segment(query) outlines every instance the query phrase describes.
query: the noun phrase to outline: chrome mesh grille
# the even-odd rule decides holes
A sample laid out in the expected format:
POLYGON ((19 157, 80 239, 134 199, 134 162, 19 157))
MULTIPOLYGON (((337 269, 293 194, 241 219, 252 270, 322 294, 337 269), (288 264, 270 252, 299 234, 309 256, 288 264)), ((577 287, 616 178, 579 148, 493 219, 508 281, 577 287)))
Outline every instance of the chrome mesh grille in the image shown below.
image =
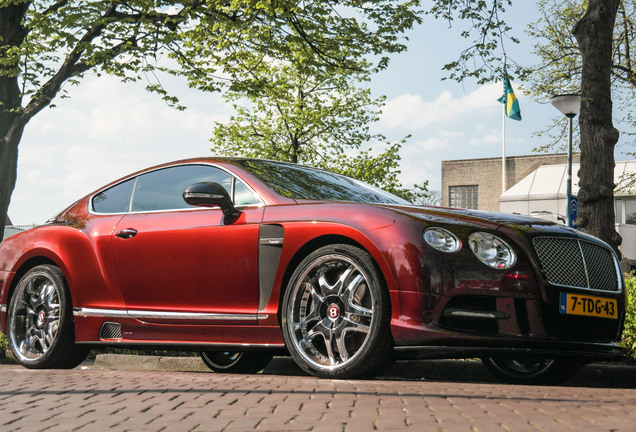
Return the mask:
POLYGON ((104 322, 101 327, 99 333, 99 337, 102 339, 122 339, 121 325, 118 323, 108 322, 104 322))
POLYGON ((532 240, 544 274, 549 283, 553 284, 607 291, 620 291, 618 277, 613 255, 610 250, 598 244, 575 238, 545 237, 539 237, 532 240))

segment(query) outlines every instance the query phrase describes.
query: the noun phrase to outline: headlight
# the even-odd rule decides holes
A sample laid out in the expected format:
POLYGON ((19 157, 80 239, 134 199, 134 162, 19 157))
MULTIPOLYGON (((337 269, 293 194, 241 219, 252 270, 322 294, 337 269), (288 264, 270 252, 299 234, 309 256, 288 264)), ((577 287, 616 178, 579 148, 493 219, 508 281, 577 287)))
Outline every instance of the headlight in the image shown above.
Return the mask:
POLYGON ((513 266, 516 261, 516 255, 510 246, 503 240, 491 234, 480 232, 474 232, 469 237, 469 245, 471 250, 479 260, 488 266, 497 269, 507 269, 513 266))
POLYGON ((440 251, 449 253, 456 252, 461 248, 461 241, 451 232, 445 229, 436 227, 432 227, 425 230, 423 234, 424 239, 428 245, 440 251))

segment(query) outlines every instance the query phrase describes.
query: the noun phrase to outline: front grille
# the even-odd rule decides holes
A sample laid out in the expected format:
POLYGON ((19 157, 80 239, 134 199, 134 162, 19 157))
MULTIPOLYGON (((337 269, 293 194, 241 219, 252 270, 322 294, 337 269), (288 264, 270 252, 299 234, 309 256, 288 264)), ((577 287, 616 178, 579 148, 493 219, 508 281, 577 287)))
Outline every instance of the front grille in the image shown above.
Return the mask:
POLYGON ((555 237, 539 237, 532 240, 544 274, 548 282, 552 284, 606 291, 620 291, 620 286, 616 266, 611 250, 603 246, 582 239, 555 237))

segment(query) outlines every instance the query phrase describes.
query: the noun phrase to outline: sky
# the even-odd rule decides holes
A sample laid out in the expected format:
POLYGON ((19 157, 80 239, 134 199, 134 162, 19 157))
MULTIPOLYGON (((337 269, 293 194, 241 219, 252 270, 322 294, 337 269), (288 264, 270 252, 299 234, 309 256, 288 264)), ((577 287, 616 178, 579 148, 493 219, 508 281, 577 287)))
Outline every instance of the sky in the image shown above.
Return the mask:
MULTIPOLYGON (((113 77, 88 77, 76 86, 66 86, 70 98, 54 100, 55 108, 47 108, 32 119, 27 126, 19 149, 18 178, 9 209, 9 217, 16 226, 43 223, 83 196, 116 179, 134 171, 171 160, 211 155, 209 139, 215 122, 224 122, 233 112, 219 94, 201 93, 187 88, 184 82, 173 79, 164 82, 169 91, 177 95, 189 109, 181 112, 169 107, 157 96, 144 92, 145 83, 123 84, 113 77)), ((455 24, 450 28, 447 23, 426 18, 424 24, 409 32, 408 51, 393 57, 389 67, 374 77, 369 85, 376 96, 385 95, 387 100, 380 120, 373 129, 396 141, 411 134, 401 153, 400 179, 406 187, 428 180, 430 190, 441 189, 441 160, 502 157, 502 105, 496 101, 503 93, 503 83, 480 85, 468 82, 460 84, 444 78, 443 65, 456 59, 469 42, 458 35, 465 25, 455 24)), ((532 135, 561 114, 547 101, 536 102, 525 96, 518 82, 511 82, 521 106, 522 121, 506 120, 506 156, 527 155, 546 142, 532 135)), ((533 43, 523 31, 536 17, 535 2, 515 2, 505 16, 522 44, 507 43, 507 57, 525 65, 535 63, 530 53, 533 43)), ((616 159, 626 159, 618 151, 616 159)))

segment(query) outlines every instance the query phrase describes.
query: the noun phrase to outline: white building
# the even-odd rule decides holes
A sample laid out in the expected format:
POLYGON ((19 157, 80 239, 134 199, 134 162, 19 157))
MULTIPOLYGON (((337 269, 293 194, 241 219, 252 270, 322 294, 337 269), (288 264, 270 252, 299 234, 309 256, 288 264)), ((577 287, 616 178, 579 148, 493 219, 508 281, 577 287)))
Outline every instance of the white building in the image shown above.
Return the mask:
MULTIPOLYGON (((567 212, 567 200, 566 196, 567 180, 567 164, 558 165, 543 165, 528 175, 500 196, 500 211, 508 213, 516 213, 541 217, 555 221, 565 223, 567 212)), ((631 266, 636 266, 636 187, 627 187, 625 174, 632 174, 636 177, 636 161, 625 161, 616 163, 614 174, 614 181, 617 186, 615 192, 615 209, 617 230, 623 239, 620 249, 626 262, 625 270, 629 270, 631 266)), ((578 182, 578 176, 579 164, 572 164, 572 195, 577 195, 579 189, 578 182)))

